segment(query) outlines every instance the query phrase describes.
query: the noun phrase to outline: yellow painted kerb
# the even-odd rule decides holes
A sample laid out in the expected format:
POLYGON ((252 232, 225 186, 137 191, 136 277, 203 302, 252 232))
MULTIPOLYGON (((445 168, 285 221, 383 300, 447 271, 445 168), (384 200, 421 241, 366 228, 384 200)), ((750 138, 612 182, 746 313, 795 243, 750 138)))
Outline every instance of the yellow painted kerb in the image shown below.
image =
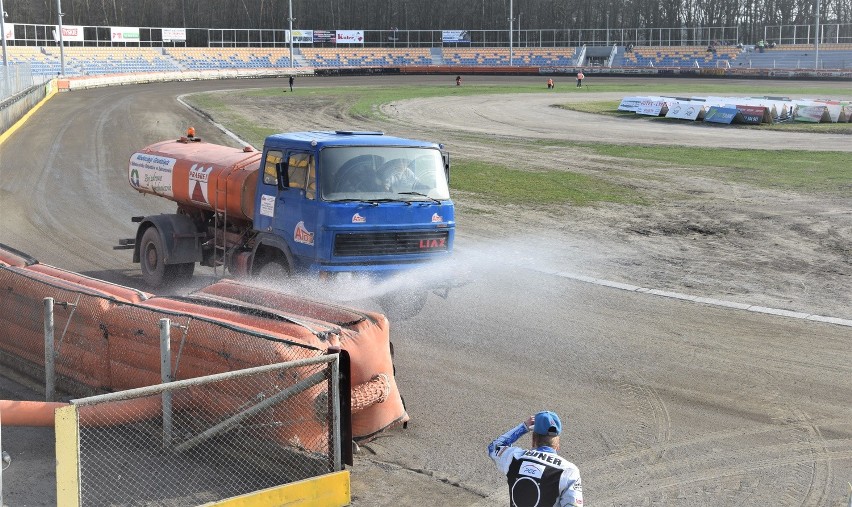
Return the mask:
POLYGON ((349 471, 346 470, 267 489, 216 502, 205 504, 200 507, 337 507, 342 507, 351 504, 350 481, 349 471))
POLYGON ((57 507, 78 507, 80 496, 79 438, 77 406, 73 405, 68 406, 60 408, 55 411, 56 466, 57 507))
POLYGON ((43 104, 57 93, 57 83, 55 79, 49 83, 50 89, 44 99, 43 99, 31 109, 26 114, 7 130, 0 135, 0 145, 2 145, 8 137, 23 125, 43 104))

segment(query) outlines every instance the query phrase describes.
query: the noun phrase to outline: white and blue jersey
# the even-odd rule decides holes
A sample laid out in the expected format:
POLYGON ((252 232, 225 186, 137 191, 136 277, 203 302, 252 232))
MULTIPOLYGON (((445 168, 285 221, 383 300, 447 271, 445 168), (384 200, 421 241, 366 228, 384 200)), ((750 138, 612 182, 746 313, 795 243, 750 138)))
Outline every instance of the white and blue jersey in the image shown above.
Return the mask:
POLYGON ((489 455, 506 476, 510 490, 510 507, 583 507, 583 502, 581 481, 578 468, 572 463, 559 456, 554 449, 544 446, 529 450, 512 446, 519 438, 529 431, 524 424, 520 424, 492 442, 488 447, 489 455))

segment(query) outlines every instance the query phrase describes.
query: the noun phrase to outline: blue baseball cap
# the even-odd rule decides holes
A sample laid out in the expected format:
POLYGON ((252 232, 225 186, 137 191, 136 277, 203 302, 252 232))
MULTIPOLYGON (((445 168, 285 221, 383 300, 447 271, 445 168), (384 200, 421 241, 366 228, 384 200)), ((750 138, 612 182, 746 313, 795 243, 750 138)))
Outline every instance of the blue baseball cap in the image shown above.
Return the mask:
POLYGON ((557 414, 550 411, 543 411, 538 413, 534 417, 534 424, 533 431, 537 434, 544 436, 558 436, 562 430, 562 424, 557 414))

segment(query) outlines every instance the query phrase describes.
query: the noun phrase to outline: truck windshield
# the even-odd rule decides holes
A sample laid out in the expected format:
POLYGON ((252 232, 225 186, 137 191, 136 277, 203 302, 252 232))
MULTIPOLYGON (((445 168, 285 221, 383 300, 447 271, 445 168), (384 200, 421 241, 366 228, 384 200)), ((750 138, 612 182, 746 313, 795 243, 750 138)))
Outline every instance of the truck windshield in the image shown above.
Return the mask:
POLYGON ((321 196, 326 201, 354 200, 377 201, 406 201, 449 200, 449 192, 440 150, 430 148, 396 147, 370 147, 331 147, 321 150, 319 168, 321 196))

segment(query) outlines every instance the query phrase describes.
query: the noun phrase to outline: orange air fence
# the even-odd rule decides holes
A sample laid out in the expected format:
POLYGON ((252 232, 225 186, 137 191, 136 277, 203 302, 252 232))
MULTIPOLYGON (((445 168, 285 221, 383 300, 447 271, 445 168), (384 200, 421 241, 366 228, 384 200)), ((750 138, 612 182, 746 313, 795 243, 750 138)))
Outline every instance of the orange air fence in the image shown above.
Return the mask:
MULTIPOLYGON (((387 319, 382 315, 301 298, 225 279, 186 297, 162 297, 44 265, 25 254, 0 244, 0 350, 35 366, 44 367, 44 297, 54 298, 55 374, 93 392, 118 391, 160 383, 160 318, 171 319, 172 378, 179 380, 322 355, 335 348, 345 349, 351 357, 352 413, 352 436, 357 440, 368 440, 386 428, 409 421, 394 379, 387 319)), ((324 421, 312 420, 303 425, 299 431, 311 433, 325 432, 324 421)), ((293 403, 306 406, 320 392, 318 387, 298 395, 293 403)), ((278 435, 290 441, 294 435, 278 435)))

